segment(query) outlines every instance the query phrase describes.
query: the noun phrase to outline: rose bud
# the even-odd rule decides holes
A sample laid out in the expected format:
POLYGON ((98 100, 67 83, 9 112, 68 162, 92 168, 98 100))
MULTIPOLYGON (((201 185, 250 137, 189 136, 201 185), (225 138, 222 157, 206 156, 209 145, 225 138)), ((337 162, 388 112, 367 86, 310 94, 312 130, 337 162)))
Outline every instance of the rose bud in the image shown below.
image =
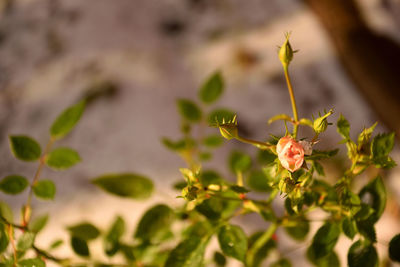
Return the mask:
POLYGON ((303 146, 294 139, 288 136, 285 136, 280 139, 277 145, 276 150, 279 159, 283 167, 291 172, 298 170, 303 165, 304 159, 304 151, 303 146))

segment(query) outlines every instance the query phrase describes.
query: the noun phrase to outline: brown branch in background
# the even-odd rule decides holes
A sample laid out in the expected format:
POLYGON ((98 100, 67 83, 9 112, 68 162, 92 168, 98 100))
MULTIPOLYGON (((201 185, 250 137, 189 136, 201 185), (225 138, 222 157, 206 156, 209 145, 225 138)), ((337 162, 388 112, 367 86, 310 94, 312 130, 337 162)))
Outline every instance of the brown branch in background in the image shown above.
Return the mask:
POLYGON ((338 57, 351 79, 373 109, 387 127, 396 132, 398 139, 400 136, 400 45, 390 38, 375 32, 369 28, 359 9, 354 0, 303 0, 311 8, 325 28, 331 38, 336 49, 338 57))

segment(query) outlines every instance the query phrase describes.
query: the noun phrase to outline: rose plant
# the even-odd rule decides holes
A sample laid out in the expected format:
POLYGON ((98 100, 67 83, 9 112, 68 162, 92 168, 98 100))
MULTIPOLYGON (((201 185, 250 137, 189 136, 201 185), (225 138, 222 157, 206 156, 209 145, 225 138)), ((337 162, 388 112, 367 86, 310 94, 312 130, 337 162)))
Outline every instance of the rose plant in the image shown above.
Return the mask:
MULTIPOLYGON (((199 99, 201 103, 188 99, 178 99, 177 106, 182 118, 181 127, 182 137, 178 139, 162 138, 163 144, 182 158, 188 165, 180 170, 183 179, 173 185, 182 204, 178 206, 170 206, 164 203, 152 206, 145 212, 136 226, 133 236, 126 237, 126 223, 121 216, 114 218, 108 229, 100 229, 91 222, 81 222, 66 227, 70 235, 69 244, 76 255, 64 258, 57 255, 57 247, 64 245, 64 240, 55 240, 48 248, 40 247, 35 240, 47 223, 49 216, 36 214, 31 205, 33 197, 45 200, 53 199, 57 188, 51 180, 41 179, 42 168, 49 167, 56 170, 65 170, 81 162, 78 152, 70 148, 53 146, 70 132, 78 122, 85 109, 87 98, 68 108, 58 116, 50 129, 50 139, 43 153, 40 145, 33 138, 23 135, 11 135, 9 139, 11 150, 15 157, 24 161, 38 161, 38 169, 30 182, 25 177, 15 174, 8 175, 0 181, 0 190, 7 194, 16 195, 29 188, 26 203, 21 209, 21 215, 18 220, 6 202, 0 202, 0 266, 42 267, 49 263, 64 266, 160 266, 173 267, 224 266, 228 264, 227 258, 241 262, 245 266, 291 266, 288 255, 278 246, 280 234, 285 234, 307 248, 305 255, 313 266, 341 266, 334 248, 341 234, 352 240, 347 256, 347 265, 352 267, 377 266, 381 262, 390 260, 400 262, 400 235, 396 235, 391 241, 388 248, 388 258, 379 258, 376 248, 377 240, 375 226, 384 211, 386 203, 386 192, 382 176, 371 177, 358 193, 354 191, 352 184, 367 168, 388 169, 397 165, 389 155, 394 145, 394 133, 372 135, 376 124, 362 130, 356 141, 350 138, 350 124, 341 114, 336 124, 337 131, 343 139, 341 143, 346 146, 349 163, 341 175, 332 183, 324 179, 325 173, 323 162, 330 162, 339 149, 323 151, 317 149, 317 142, 324 142, 320 136, 327 130, 333 109, 312 119, 299 118, 293 89, 288 70, 294 54, 288 36, 278 52, 288 86, 293 112, 293 117, 283 113, 273 117, 268 122, 284 121, 285 131, 278 137, 272 135, 269 141, 257 141, 241 136, 236 114, 227 108, 215 107, 216 102, 223 92, 224 82, 220 72, 213 73, 199 89, 199 99), (257 156, 253 157, 240 150, 233 150, 228 159, 228 165, 235 182, 209 167, 216 148, 224 144, 224 138, 228 140, 234 139, 258 148, 257 156), (245 226, 248 214, 256 214, 269 224, 268 228, 251 233, 237 224, 232 224, 232 218, 241 217, 245 226), (103 252, 108 260, 101 260, 92 253, 91 241, 99 238, 103 239, 103 252), (299 126, 309 127, 313 133, 312 138, 299 138, 299 126), (211 258, 204 256, 212 239, 217 239, 220 247, 214 248, 211 258), (320 210, 325 215, 322 219, 314 220, 311 214, 312 210, 320 210), (316 232, 309 233, 311 223, 321 224, 316 232), (215 133, 215 129, 206 127, 208 124, 218 127, 222 137, 215 133), (288 124, 294 126, 290 133, 288 124), (275 201, 283 198, 284 202, 275 201)), ((92 179, 94 185, 115 196, 139 200, 148 199, 155 189, 152 181, 145 176, 135 173, 113 173, 92 179)))

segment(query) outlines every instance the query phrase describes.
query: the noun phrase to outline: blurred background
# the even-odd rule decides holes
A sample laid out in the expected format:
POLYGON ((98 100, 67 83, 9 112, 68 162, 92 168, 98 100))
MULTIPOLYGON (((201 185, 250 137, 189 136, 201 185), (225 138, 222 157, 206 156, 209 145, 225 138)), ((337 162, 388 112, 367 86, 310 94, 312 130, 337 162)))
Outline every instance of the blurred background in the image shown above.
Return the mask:
MULTIPOLYGON (((48 128, 60 111, 88 94, 92 100, 76 130, 59 143, 79 150, 83 162, 67 172, 44 171, 43 177, 56 181, 58 191, 54 202, 35 201, 33 206, 37 215, 49 212, 52 216, 46 231, 38 239, 46 246, 56 237, 68 238, 64 226, 83 220, 91 221, 101 228, 109 225, 116 214, 121 214, 133 229, 144 210, 154 203, 163 202, 173 206, 181 203, 171 185, 180 179, 179 168, 184 166, 184 162, 161 145, 160 139, 165 136, 174 137, 180 135, 180 119, 176 109, 176 98, 196 98, 198 88, 204 79, 217 69, 221 70, 226 82, 225 92, 218 104, 236 111, 243 136, 265 141, 269 133, 282 134, 283 128, 279 123, 267 126, 268 118, 279 113, 291 114, 290 102, 281 66, 277 56, 277 46, 283 43, 285 31, 292 31, 291 42, 294 49, 299 49, 290 68, 300 115, 309 118, 325 108, 334 110, 333 123, 341 112, 351 123, 353 138, 365 127, 379 120, 378 131, 394 131, 400 135, 400 0, 389 0, 170 0, 0 0, 0 175, 18 173, 32 178, 36 163, 20 163, 9 152, 7 136, 11 134, 28 134, 45 145, 49 137, 48 128), (151 201, 135 202, 105 195, 91 184, 90 179, 105 173, 135 171, 155 180, 157 191, 151 201)), ((400 198, 400 171, 398 167, 386 173, 387 189, 390 195, 385 214, 378 225, 378 247, 381 257, 385 255, 389 239, 400 230, 399 204, 400 198)), ((287 256, 295 259, 293 266, 309 266, 301 259, 306 247, 288 241, 283 233, 278 232, 283 250, 293 251, 287 256)), ((227 155, 232 148, 244 149, 254 154, 255 148, 232 141, 217 151, 217 156, 210 165, 225 168, 227 155)), ((334 126, 321 137, 320 148, 329 148, 336 145, 340 139, 334 126)), ((248 230, 264 228, 266 224, 261 221, 242 218, 237 220, 248 230)), ((351 241, 342 237, 337 247, 343 264, 351 241)), ((16 209, 25 201, 26 195, 11 198, 1 193, 0 199, 5 200, 16 209)), ((69 255, 68 245, 58 251, 59 255, 69 255)), ((400 163, 400 154, 397 146, 392 157, 400 163)))

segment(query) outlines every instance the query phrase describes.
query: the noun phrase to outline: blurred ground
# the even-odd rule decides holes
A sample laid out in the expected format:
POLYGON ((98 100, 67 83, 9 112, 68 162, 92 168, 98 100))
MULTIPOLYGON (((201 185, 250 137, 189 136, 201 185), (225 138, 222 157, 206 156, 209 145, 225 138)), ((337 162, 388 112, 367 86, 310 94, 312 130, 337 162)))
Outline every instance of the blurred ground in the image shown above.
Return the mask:
MULTIPOLYGON (((89 106, 82 120, 74 132, 59 144, 71 146, 80 152, 83 162, 69 171, 58 173, 46 170, 43 175, 54 180, 59 185, 55 202, 34 202, 38 214, 49 211, 53 215, 46 233, 39 241, 49 244, 54 236, 66 237, 66 233, 57 224, 68 225, 83 219, 92 221, 101 227, 109 226, 115 214, 123 214, 129 225, 134 226, 137 219, 150 202, 137 203, 107 196, 88 183, 91 177, 110 172, 133 171, 150 176, 155 180, 158 192, 153 202, 161 201, 179 205, 174 192, 168 189, 172 183, 180 178, 178 170, 183 164, 178 157, 166 150, 158 140, 164 136, 177 136, 179 132, 179 120, 174 102, 177 97, 196 97, 197 88, 204 78, 216 69, 221 69, 227 84, 225 94, 219 104, 237 111, 239 122, 244 128, 248 137, 263 139, 271 132, 280 133, 280 125, 266 126, 267 119, 278 113, 291 113, 290 103, 280 64, 276 55, 277 46, 283 42, 285 31, 292 31, 292 45, 299 50, 290 68, 301 116, 308 117, 326 108, 334 108, 336 112, 333 122, 341 112, 352 122, 353 134, 377 120, 376 115, 366 105, 341 69, 325 34, 311 12, 296 0, 247 0, 245 4, 238 0, 203 1, 199 0, 122 0, 118 1, 100 0, 63 0, 56 1, 34 0, 15 0, 13 9, 0 15, 0 128, 0 175, 19 173, 31 178, 37 165, 18 162, 10 155, 6 135, 27 133, 45 145, 48 137, 48 127, 59 112, 95 87, 107 86, 115 89, 112 94, 100 98, 89 106)), ((399 39, 400 33, 395 20, 378 1, 370 0, 361 4, 372 26, 380 31, 389 33, 399 39)), ((400 232, 400 225, 390 215, 386 215, 379 224, 378 234, 386 243, 395 232, 400 232)), ((328 147, 335 144, 339 139, 333 127, 325 136, 321 146, 328 147)), ((395 169, 388 178, 392 188, 399 188, 399 170, 395 169)), ((295 258, 294 266, 308 266, 297 258, 306 248, 293 251, 289 256, 295 258)), ((20 206, 26 196, 10 198, 2 195, 15 208, 20 206)), ((241 223, 248 224, 248 230, 263 227, 262 221, 245 220, 241 223)), ((218 151, 221 161, 230 149, 240 144, 232 142, 218 151)), ((343 259, 350 243, 345 240, 337 246, 343 259)), ((285 251, 297 246, 287 242, 282 234, 282 246, 285 251)), ((387 248, 379 243, 380 254, 387 248)), ((60 249, 60 255, 65 255, 69 251, 60 249)), ((400 158, 398 150, 396 156, 399 163, 400 158)))

